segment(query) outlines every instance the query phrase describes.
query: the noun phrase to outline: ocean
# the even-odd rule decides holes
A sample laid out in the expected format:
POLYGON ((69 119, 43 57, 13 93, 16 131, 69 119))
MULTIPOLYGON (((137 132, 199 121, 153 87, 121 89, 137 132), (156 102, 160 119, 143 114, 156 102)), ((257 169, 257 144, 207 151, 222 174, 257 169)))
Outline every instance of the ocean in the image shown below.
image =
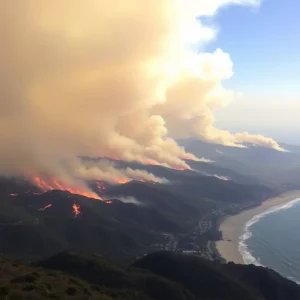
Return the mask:
POLYGON ((275 270, 282 275, 295 281, 300 283, 300 198, 282 205, 274 207, 260 214, 253 217, 246 225, 239 242, 239 250, 243 257, 244 263, 249 264, 261 265, 275 270))

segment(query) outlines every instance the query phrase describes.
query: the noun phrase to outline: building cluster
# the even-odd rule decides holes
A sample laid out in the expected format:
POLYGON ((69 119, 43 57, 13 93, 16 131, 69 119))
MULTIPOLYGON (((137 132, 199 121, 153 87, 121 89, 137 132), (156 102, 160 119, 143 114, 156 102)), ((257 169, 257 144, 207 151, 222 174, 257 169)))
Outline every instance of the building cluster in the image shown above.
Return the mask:
POLYGON ((217 228, 216 228, 218 220, 223 217, 227 215, 233 215, 238 213, 242 210, 250 207, 254 205, 253 203, 242 204, 240 203, 231 204, 220 206, 216 206, 211 212, 206 214, 201 217, 197 225, 191 233, 185 234, 183 240, 173 234, 169 233, 162 233, 166 241, 162 243, 152 244, 151 247, 154 250, 158 250, 175 251, 180 252, 186 255, 193 255, 201 257, 212 260, 219 256, 215 248, 214 242, 211 240, 217 240, 211 237, 214 236, 214 231, 210 231, 213 229, 217 232, 217 228))

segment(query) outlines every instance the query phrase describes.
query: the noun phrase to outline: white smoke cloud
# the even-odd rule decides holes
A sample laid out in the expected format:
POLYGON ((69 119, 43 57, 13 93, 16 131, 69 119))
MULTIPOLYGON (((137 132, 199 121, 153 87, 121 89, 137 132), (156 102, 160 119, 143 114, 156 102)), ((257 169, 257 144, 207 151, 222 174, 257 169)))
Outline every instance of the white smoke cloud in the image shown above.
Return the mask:
POLYGON ((217 178, 221 180, 227 181, 231 179, 230 178, 225 176, 214 174, 213 175, 209 175, 207 176, 212 176, 217 178))
POLYGON ((168 183, 168 180, 165 178, 158 177, 144 170, 134 169, 128 167, 126 168, 116 168, 114 163, 110 161, 106 160, 101 160, 96 162, 92 161, 86 161, 74 160, 71 164, 69 161, 68 166, 69 172, 75 177, 91 180, 102 180, 115 183, 125 183, 132 180, 145 181, 149 181, 157 183, 168 183))
POLYGON ((135 197, 130 196, 126 197, 120 196, 116 196, 118 197, 114 197, 114 198, 119 200, 124 203, 129 203, 137 205, 143 205, 143 203, 135 198, 135 197))
POLYGON ((77 0, 33 0, 11 1, 0 0, 0 40, 1 44, 0 61, 0 172, 6 174, 22 174, 30 177, 34 174, 47 173, 64 181, 72 182, 72 177, 60 162, 80 155, 116 157, 127 160, 156 163, 178 168, 189 168, 183 159, 196 158, 177 145, 173 138, 179 136, 195 136, 208 141, 234 146, 247 141, 280 150, 279 145, 271 139, 242 133, 234 135, 214 127, 213 110, 230 102, 235 93, 224 89, 220 82, 233 75, 231 58, 220 49, 212 53, 202 53, 198 55, 190 51, 187 43, 203 44, 216 37, 216 31, 197 22, 195 17, 212 16, 222 7, 229 4, 258 5, 260 1, 250 0, 159 0, 139 0, 117 1, 114 5, 108 0, 89 1, 77 0))
POLYGON ((175 84, 169 86, 166 90, 166 101, 155 106, 154 111, 163 117, 171 135, 177 137, 187 137, 196 136, 203 140, 214 143, 221 144, 228 146, 246 147, 242 144, 250 142, 261 146, 271 148, 280 151, 284 150, 271 138, 260 135, 255 135, 245 132, 233 134, 226 130, 219 129, 214 126, 215 120, 213 113, 214 109, 228 105, 234 98, 239 96, 239 94, 229 90, 225 90, 221 85, 221 81, 230 78, 233 74, 232 67, 233 65, 229 55, 218 49, 213 53, 202 53, 198 55, 192 53, 193 63, 185 69, 178 71, 178 79, 175 84))

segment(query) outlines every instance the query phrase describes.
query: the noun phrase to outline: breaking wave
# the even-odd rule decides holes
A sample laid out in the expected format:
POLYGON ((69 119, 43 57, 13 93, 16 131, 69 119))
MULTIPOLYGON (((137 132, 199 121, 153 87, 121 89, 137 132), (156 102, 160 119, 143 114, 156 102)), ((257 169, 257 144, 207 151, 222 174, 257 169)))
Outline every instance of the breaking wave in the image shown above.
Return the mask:
POLYGON ((252 236, 251 227, 256 223, 267 215, 281 210, 285 210, 290 208, 292 207, 300 201, 300 197, 287 203, 278 205, 271 208, 257 215, 256 215, 246 223, 244 228, 243 233, 239 238, 239 244, 238 249, 242 257, 245 264, 253 264, 259 266, 263 266, 260 261, 259 258, 254 257, 253 255, 248 248, 247 244, 247 240, 251 238, 252 236))

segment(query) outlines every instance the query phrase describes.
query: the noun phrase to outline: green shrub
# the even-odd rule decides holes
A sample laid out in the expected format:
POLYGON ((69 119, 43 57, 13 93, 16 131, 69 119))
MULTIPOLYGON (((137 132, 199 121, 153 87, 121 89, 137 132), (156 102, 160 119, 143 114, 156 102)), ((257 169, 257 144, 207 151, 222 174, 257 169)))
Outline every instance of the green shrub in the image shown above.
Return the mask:
POLYGON ((0 286, 0 294, 1 296, 5 296, 9 294, 10 288, 7 286, 0 286))
POLYGON ((53 293, 51 294, 49 294, 49 298, 52 299, 59 299, 60 297, 53 293))
POLYGON ((76 288, 72 287, 68 287, 66 291, 67 294, 71 296, 74 296, 75 295, 77 291, 76 288))
POLYGON ((92 296, 91 295, 93 294, 86 288, 84 288, 84 294, 92 296))
POLYGON ((24 291, 31 291, 35 289, 35 285, 31 283, 27 284, 22 288, 24 291))
POLYGON ((36 278, 40 278, 40 274, 36 272, 33 272, 30 274, 36 278))
POLYGON ((96 291, 100 291, 102 289, 97 285, 91 285, 91 289, 96 291))
POLYGON ((10 295, 9 300, 17 300, 24 299, 24 294, 22 292, 18 291, 13 291, 10 295))

